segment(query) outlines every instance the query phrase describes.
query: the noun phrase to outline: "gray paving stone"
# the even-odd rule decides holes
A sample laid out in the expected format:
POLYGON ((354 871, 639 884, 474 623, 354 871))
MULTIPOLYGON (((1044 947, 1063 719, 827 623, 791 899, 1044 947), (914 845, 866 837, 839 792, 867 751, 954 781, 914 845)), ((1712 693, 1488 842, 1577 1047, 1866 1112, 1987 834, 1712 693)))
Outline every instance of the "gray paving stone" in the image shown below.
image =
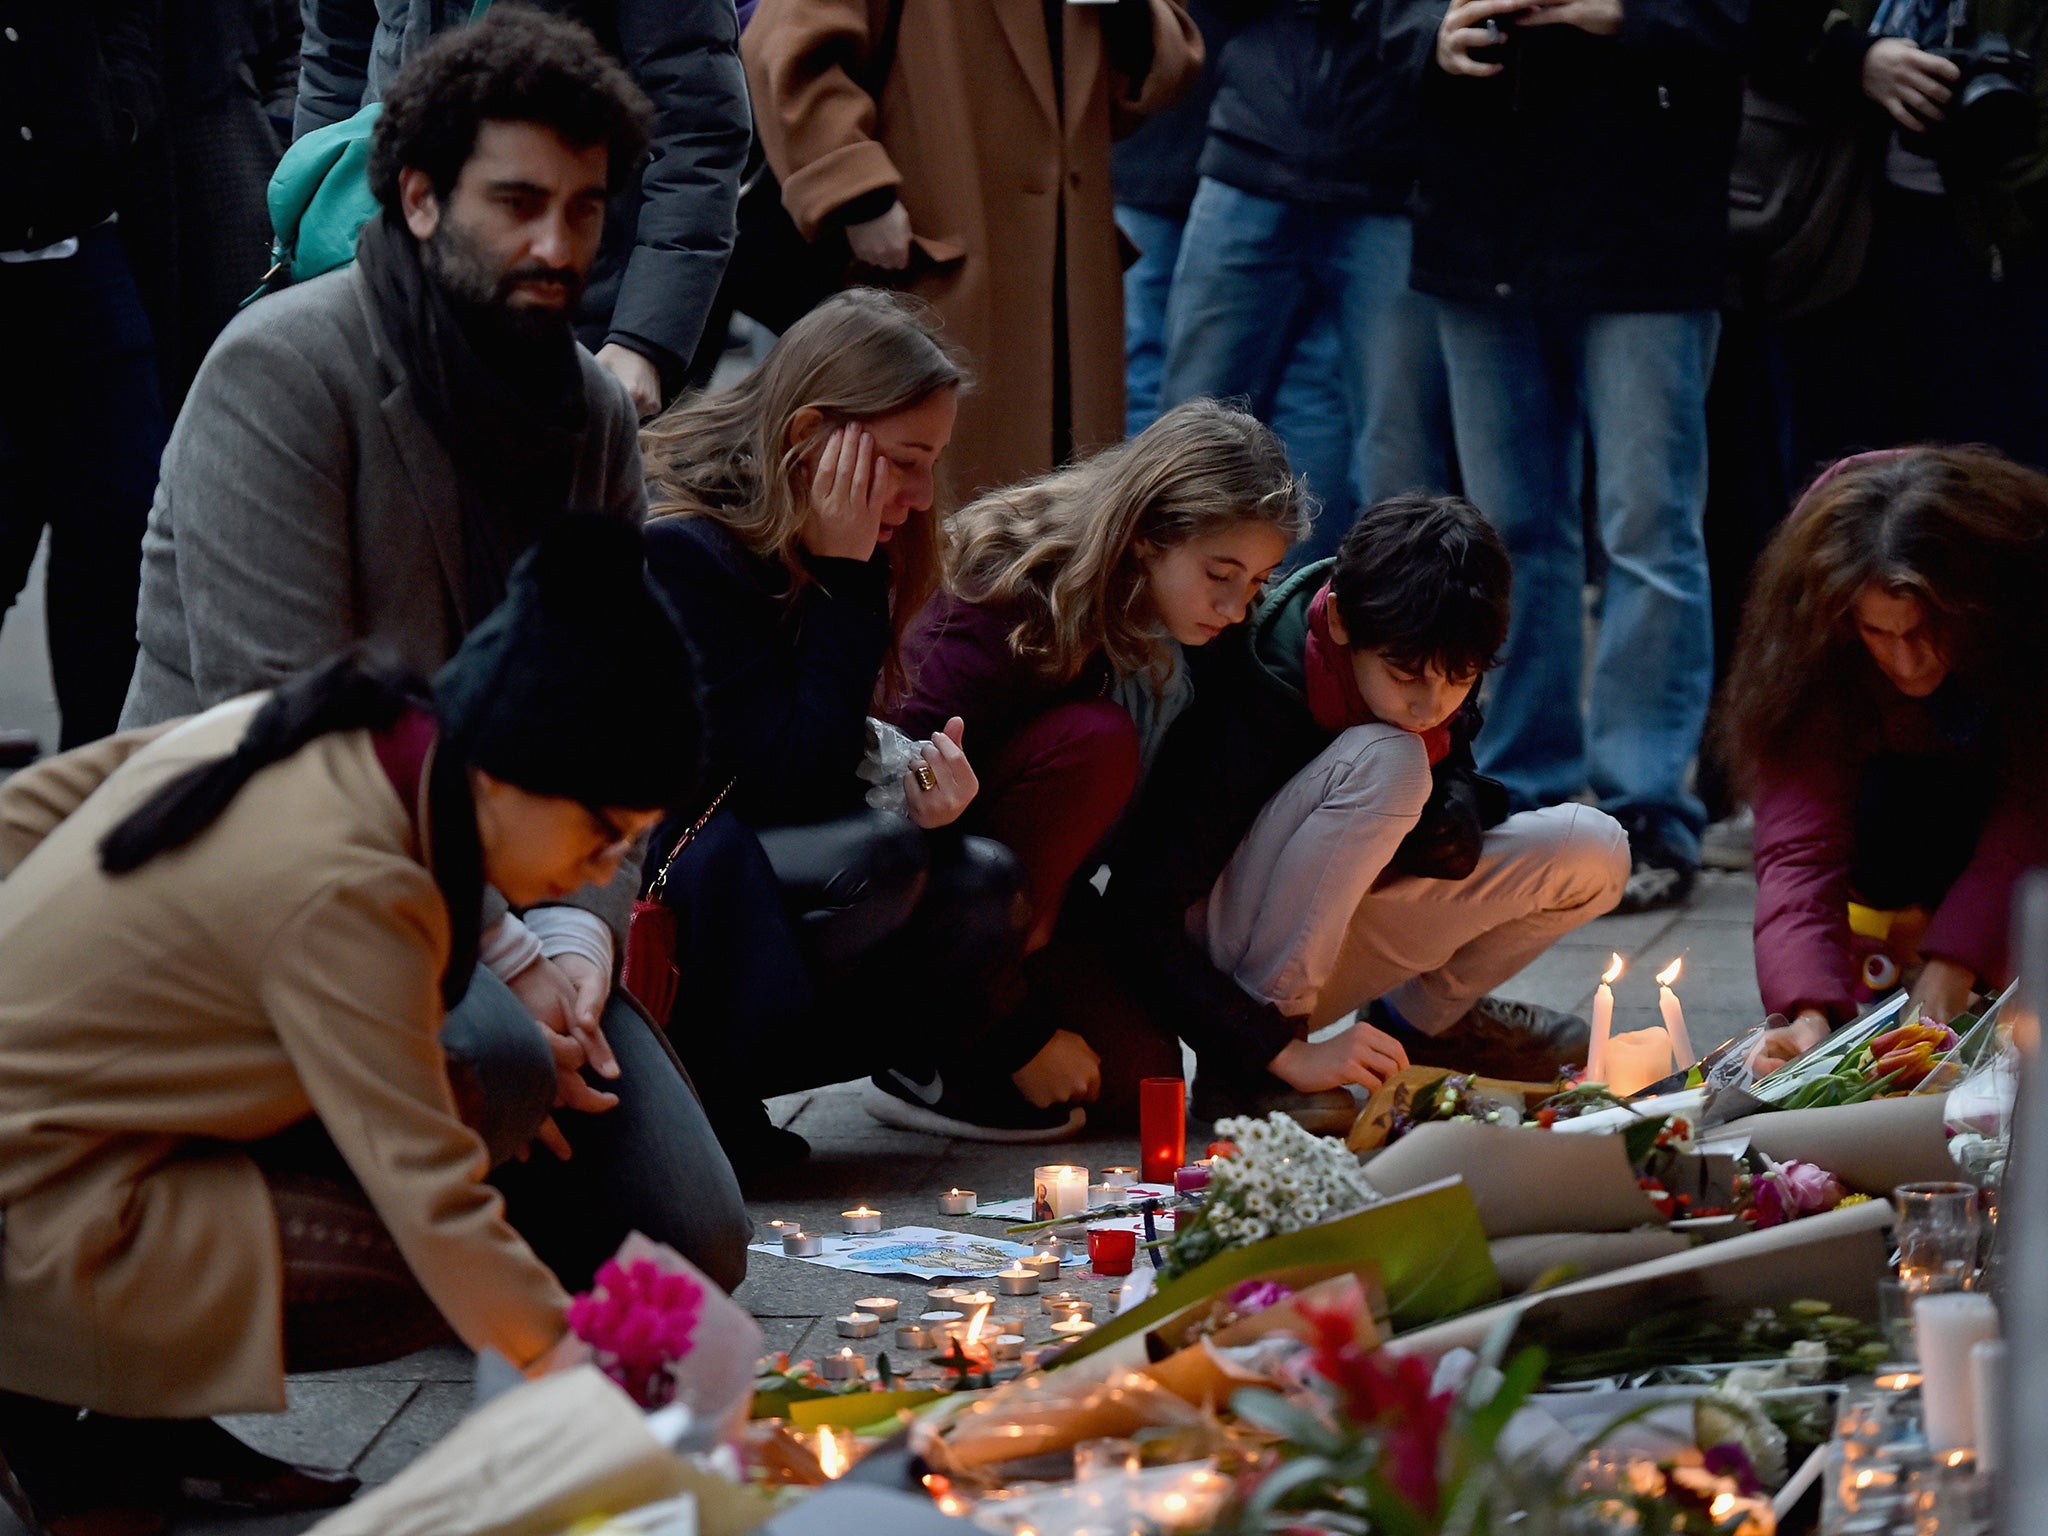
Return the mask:
POLYGON ((474 1354, 465 1347, 452 1341, 380 1365, 317 1373, 308 1373, 292 1378, 293 1382, 350 1381, 377 1382, 423 1382, 427 1381, 470 1382, 474 1376, 474 1354))
POLYGON ((410 1464, 419 1454, 439 1441, 470 1408, 473 1395, 471 1385, 454 1383, 426 1383, 419 1386, 409 1403, 352 1467, 367 1485, 386 1482, 410 1464))
POLYGON ((282 1460, 333 1470, 348 1469, 405 1408, 421 1388, 418 1382, 319 1379, 301 1378, 287 1382, 288 1408, 284 1413, 225 1416, 221 1422, 258 1450, 282 1460))

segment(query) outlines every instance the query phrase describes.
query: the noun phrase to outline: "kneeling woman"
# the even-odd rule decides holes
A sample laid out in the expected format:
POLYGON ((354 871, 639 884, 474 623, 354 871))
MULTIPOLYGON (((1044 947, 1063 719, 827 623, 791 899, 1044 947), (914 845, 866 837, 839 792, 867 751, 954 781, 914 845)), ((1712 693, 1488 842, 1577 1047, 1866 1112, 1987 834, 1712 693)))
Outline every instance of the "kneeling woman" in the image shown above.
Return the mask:
POLYGON ((1045 1141, 1079 1128, 1080 1111, 1028 1103, 1012 1080, 1044 1049, 1051 1030, 1023 1031, 1006 999, 1029 920, 1015 859, 1000 845, 953 828, 978 788, 958 720, 939 723, 903 784, 908 817, 863 807, 866 718, 904 629, 936 585, 938 463, 952 432, 963 374, 917 309, 892 294, 858 289, 834 296, 789 329, 756 371, 729 392, 680 405, 643 430, 650 498, 649 569, 680 615, 702 666, 715 780, 731 784, 725 806, 687 841, 665 830, 650 851, 650 870, 679 919, 679 965, 690 984, 672 1035, 734 1164, 757 1173, 806 1154, 801 1137, 769 1125, 760 1098, 869 1074, 894 1121, 941 1134, 999 1141, 1045 1141))
POLYGON ((695 793, 699 733, 691 661, 672 619, 644 581, 638 536, 610 520, 569 518, 519 565, 506 603, 472 633, 429 691, 349 658, 182 722, 109 739, 14 776, 0 796, 0 1101, 0 1449, 45 1521, 109 1501, 148 1504, 152 1490, 117 1486, 147 1463, 174 1477, 221 1473, 176 1459, 207 1439, 203 1428, 108 1425, 285 1408, 284 1371, 373 1363, 453 1332, 536 1373, 570 1352, 558 1279, 508 1223, 479 1137, 461 1118, 436 1035, 472 975, 486 885, 523 904, 607 880, 644 829, 695 793), (657 678, 676 705, 656 718, 636 712, 611 658, 630 650, 636 687, 657 678))
POLYGON ((2048 478, 1984 450, 1912 448, 1847 459, 1817 481, 1765 552, 1749 601, 1725 702, 1727 755, 1755 810, 1756 956, 1763 1004, 1790 1022, 1767 1032, 1751 1062, 1766 1071, 1810 1048, 1856 1012, 1860 958, 1851 927, 1852 903, 1884 930, 1887 950, 1920 968, 1911 990, 1926 1016, 1943 1022, 2012 978, 2007 948, 2011 894, 2022 871, 2048 860, 2048 814, 2040 773, 2048 716, 2048 478))

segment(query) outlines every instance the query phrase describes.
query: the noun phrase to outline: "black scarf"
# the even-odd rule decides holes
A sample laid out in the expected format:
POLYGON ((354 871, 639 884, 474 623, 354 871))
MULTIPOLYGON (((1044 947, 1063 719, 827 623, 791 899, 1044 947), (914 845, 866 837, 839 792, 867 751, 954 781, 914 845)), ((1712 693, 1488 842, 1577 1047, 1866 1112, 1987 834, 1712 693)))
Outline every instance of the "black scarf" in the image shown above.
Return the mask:
POLYGON ((399 357, 414 402, 456 466, 464 535, 466 592, 472 623, 502 600, 511 566, 567 504, 588 411, 574 337, 566 317, 558 334, 539 335, 507 325, 502 310, 459 303, 427 271, 416 239, 389 214, 364 224, 356 252, 378 306, 384 330, 399 357))

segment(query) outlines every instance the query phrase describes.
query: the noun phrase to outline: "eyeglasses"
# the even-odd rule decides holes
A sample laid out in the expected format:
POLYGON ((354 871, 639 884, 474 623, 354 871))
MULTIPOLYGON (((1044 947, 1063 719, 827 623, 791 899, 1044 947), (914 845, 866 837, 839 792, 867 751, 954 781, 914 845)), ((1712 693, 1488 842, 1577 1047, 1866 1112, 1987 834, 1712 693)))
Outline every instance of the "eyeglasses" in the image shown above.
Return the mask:
POLYGON ((616 857, 622 857, 629 852, 638 835, 622 827, 603 809, 586 803, 582 807, 593 823, 603 841, 602 847, 590 857, 593 863, 616 857))

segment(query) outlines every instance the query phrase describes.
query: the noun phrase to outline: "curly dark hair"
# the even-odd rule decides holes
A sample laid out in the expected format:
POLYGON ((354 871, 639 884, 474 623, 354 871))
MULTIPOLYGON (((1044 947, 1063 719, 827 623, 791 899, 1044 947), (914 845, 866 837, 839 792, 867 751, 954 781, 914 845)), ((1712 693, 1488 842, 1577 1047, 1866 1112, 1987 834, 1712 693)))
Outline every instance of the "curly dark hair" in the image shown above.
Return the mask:
POLYGON ((1453 679, 1473 676, 1492 667, 1506 639, 1510 615, 1511 559, 1499 534, 1478 509, 1461 497, 1416 495, 1391 497, 1366 508, 1342 541, 1331 578, 1332 599, 1354 649, 1381 650, 1403 670, 1420 671, 1432 663, 1453 679))
POLYGON ((566 143, 580 149, 604 143, 609 149, 609 188, 615 194, 631 184, 648 149, 654 109, 642 91, 584 27, 519 4, 494 4, 482 19, 439 36, 404 67, 386 95, 374 133, 368 168, 370 189, 389 213, 400 212, 399 173, 406 166, 426 172, 439 198, 446 201, 474 150, 480 125, 487 120, 540 124, 554 129, 566 143))

